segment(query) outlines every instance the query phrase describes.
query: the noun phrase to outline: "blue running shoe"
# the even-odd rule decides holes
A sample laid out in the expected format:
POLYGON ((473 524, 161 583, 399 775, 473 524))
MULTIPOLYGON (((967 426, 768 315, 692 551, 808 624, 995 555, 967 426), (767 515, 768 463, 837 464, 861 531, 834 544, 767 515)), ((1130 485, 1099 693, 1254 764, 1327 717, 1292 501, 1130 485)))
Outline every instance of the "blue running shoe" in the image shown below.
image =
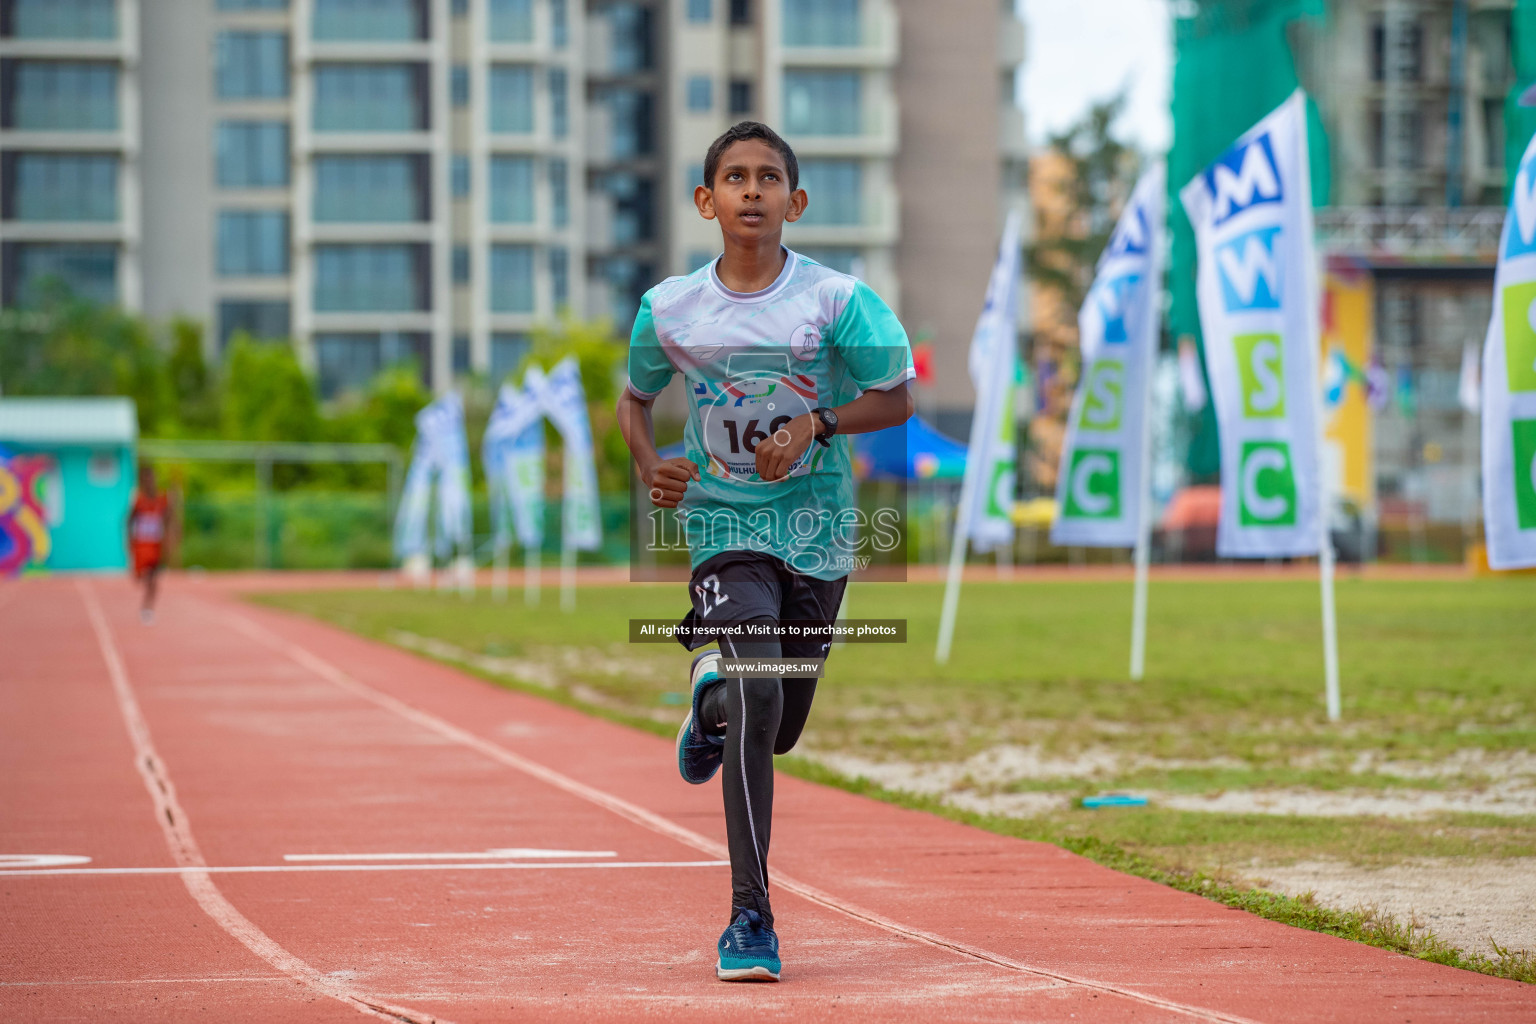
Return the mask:
POLYGON ((781 969, 778 939, 773 929, 765 924, 757 910, 737 908, 737 919, 723 933, 718 944, 717 978, 723 981, 779 981, 781 969))
POLYGON ((723 738, 706 736, 698 725, 702 695, 710 684, 718 680, 718 668, 721 657, 719 650, 710 650, 701 653, 693 660, 691 671, 692 698, 690 711, 678 731, 676 743, 678 769, 683 779, 692 784, 707 783, 719 769, 723 759, 723 738))

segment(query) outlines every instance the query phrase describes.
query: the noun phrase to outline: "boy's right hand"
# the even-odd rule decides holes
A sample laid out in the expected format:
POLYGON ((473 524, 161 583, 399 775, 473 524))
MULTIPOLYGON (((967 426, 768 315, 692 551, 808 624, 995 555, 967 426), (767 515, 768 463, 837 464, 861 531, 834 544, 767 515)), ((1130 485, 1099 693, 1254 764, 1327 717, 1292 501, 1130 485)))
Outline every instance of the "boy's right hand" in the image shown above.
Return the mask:
POLYGON ((697 465, 687 458, 679 457, 657 462, 641 475, 642 481, 649 490, 649 496, 654 506, 662 508, 675 508, 684 496, 690 479, 696 481, 701 479, 697 465))

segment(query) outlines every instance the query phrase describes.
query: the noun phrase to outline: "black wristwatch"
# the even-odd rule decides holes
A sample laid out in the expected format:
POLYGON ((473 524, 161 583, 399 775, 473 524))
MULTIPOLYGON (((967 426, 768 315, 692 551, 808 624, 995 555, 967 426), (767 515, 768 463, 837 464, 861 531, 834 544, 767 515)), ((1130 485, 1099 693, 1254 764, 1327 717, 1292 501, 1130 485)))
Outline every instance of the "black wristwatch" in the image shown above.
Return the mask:
POLYGON ((820 421, 822 425, 822 430, 818 430, 814 435, 814 439, 825 447, 830 448, 830 438, 837 433, 838 425, 838 419, 836 415, 831 409, 824 407, 817 407, 811 411, 820 421))

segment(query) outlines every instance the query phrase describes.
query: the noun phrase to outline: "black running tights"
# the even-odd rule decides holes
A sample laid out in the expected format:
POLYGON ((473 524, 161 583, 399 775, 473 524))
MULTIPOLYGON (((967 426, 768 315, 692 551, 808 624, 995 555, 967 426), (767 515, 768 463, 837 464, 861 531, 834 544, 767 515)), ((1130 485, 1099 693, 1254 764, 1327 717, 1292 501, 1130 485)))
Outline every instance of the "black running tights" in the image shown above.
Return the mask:
MULTIPOLYGON (((787 753, 798 740, 808 716, 816 688, 816 678, 725 678, 702 699, 701 718, 705 733, 725 736, 722 778, 728 843, 732 870, 732 920, 738 908, 756 909, 771 927, 773 918, 769 902, 766 866, 770 840, 773 803, 773 755, 787 753)), ((719 644, 723 656, 735 658, 780 658, 782 654, 778 638, 745 640, 723 638, 719 644)), ((776 625, 774 618, 760 617, 750 622, 776 625)))

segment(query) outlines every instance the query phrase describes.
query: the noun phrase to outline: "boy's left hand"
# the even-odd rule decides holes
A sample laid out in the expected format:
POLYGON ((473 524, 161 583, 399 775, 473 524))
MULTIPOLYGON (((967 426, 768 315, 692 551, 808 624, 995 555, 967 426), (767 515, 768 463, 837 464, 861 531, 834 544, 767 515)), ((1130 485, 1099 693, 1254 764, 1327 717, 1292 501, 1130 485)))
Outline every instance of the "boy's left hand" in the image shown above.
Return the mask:
POLYGON ((815 432, 820 423, 814 416, 807 414, 795 418, 777 433, 764 439, 757 444, 754 452, 757 471, 762 480, 772 482, 785 478, 790 469, 814 441, 815 432))

